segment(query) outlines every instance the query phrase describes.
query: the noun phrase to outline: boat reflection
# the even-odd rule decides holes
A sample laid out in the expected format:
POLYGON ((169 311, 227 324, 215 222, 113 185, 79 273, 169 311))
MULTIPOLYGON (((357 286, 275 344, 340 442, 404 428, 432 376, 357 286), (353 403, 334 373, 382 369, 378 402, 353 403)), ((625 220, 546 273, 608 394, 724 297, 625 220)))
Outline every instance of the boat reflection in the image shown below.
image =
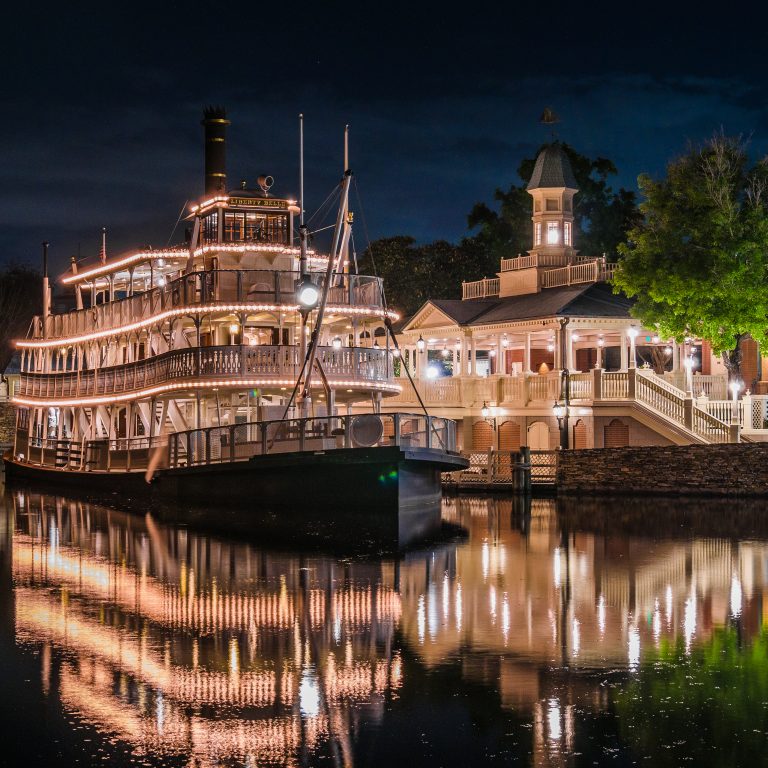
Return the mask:
MULTIPOLYGON (((762 626, 768 549, 761 530, 743 540, 696 536, 678 526, 666 531, 657 527, 627 535, 572 519, 580 511, 551 500, 516 501, 463 497, 445 499, 444 519, 468 529, 470 538, 389 559, 351 560, 311 553, 282 553, 202 534, 84 502, 24 492, 5 495, 0 543, 6 627, 22 651, 39 653, 42 689, 70 715, 131 746, 137 756, 175 755, 190 765, 303 765, 325 756, 341 766, 419 756, 420 717, 426 708, 442 721, 448 762, 464 759, 470 746, 450 756, 451 745, 458 737, 443 679, 458 670, 460 683, 495 693, 475 703, 467 694, 464 708, 507 723, 507 734, 497 736, 499 754, 520 755, 532 765, 564 765, 583 740, 589 719, 610 709, 612 680, 631 680, 665 642, 681 642, 686 652, 711 637, 719 627, 736 626, 747 641, 762 626), (399 723, 397 734, 386 736, 375 756, 365 733, 390 731, 390 723, 399 723)), ((592 509, 588 519, 597 522, 608 509, 592 509)))

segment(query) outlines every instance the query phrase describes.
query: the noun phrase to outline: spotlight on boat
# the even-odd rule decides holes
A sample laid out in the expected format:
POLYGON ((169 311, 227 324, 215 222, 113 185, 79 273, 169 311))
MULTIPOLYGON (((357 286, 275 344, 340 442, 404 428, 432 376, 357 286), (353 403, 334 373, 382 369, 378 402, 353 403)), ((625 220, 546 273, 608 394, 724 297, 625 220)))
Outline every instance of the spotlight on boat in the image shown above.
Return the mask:
POLYGON ((337 350, 341 349, 342 345, 342 339, 338 336, 337 336, 333 338, 332 343, 332 349, 337 350))
POLYGON ((300 281, 297 287, 296 293, 296 297, 299 303, 304 309, 309 310, 313 309, 318 303, 320 295, 318 286, 313 283, 308 275, 305 275, 300 281))

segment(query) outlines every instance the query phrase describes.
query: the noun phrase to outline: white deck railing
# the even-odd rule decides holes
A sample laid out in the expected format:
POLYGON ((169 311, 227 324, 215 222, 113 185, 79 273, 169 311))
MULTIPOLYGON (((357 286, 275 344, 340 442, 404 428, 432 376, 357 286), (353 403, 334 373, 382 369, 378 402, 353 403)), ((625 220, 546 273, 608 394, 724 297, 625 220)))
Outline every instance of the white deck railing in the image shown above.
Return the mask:
POLYGON ((585 283, 611 280, 616 270, 616 264, 604 264, 600 259, 595 261, 578 263, 546 271, 542 275, 542 287, 547 288, 566 286, 585 283))
MULTIPOLYGON (((212 378, 247 379, 255 378, 280 381, 294 381, 298 376, 301 366, 298 347, 289 345, 275 346, 260 346, 236 345, 175 350, 135 362, 101 369, 45 374, 21 374, 18 395, 25 397, 55 398, 96 396, 130 392, 170 382, 203 380, 212 378)), ((392 376, 388 355, 385 349, 319 347, 318 358, 326 375, 332 383, 334 379, 352 379, 370 382, 385 382, 392 376)))
MULTIPOLYGON (((274 270, 214 270, 193 272, 170 281, 166 285, 92 307, 63 314, 50 315, 45 321, 37 315, 31 325, 30 338, 67 338, 102 330, 115 329, 147 320, 164 312, 190 306, 241 303, 251 303, 275 305, 295 305, 296 284, 301 275, 297 272, 274 270)), ((333 285, 329 290, 328 304, 374 308, 383 308, 380 278, 358 275, 344 276, 344 285, 333 285)), ((325 276, 314 272, 311 277, 318 285, 322 284, 325 276)), ((86 301, 88 291, 84 290, 86 301)))
POLYGON ((499 278, 486 278, 482 280, 471 282, 466 282, 462 283, 462 299, 464 300, 498 296, 500 288, 499 287, 500 282, 499 278))

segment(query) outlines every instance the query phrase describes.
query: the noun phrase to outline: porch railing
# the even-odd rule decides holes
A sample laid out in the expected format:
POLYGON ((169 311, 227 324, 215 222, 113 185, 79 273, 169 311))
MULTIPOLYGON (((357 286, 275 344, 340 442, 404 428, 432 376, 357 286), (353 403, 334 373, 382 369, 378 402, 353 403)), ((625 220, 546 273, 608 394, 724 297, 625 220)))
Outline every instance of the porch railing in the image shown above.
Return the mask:
POLYGON ((464 300, 498 296, 500 288, 499 286, 500 282, 499 278, 484 278, 486 279, 472 282, 464 282, 462 285, 462 298, 464 300))

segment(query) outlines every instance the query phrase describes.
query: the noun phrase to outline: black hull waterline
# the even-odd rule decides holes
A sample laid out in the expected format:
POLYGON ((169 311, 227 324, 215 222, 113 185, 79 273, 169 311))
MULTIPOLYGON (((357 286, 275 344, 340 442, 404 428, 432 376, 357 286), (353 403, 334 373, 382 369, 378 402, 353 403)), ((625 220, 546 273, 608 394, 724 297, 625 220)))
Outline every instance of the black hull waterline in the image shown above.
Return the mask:
POLYGON ((384 548, 402 548, 439 533, 441 522, 441 473, 466 467, 464 458, 438 449, 387 447, 341 449, 325 452, 308 451, 255 456, 248 460, 158 470, 150 483, 146 483, 144 470, 132 472, 88 472, 49 468, 17 461, 8 454, 5 458, 6 477, 11 485, 43 485, 142 512, 150 508, 165 518, 255 536, 265 532, 289 529, 298 537, 316 535, 330 527, 354 541, 361 538, 384 548))

